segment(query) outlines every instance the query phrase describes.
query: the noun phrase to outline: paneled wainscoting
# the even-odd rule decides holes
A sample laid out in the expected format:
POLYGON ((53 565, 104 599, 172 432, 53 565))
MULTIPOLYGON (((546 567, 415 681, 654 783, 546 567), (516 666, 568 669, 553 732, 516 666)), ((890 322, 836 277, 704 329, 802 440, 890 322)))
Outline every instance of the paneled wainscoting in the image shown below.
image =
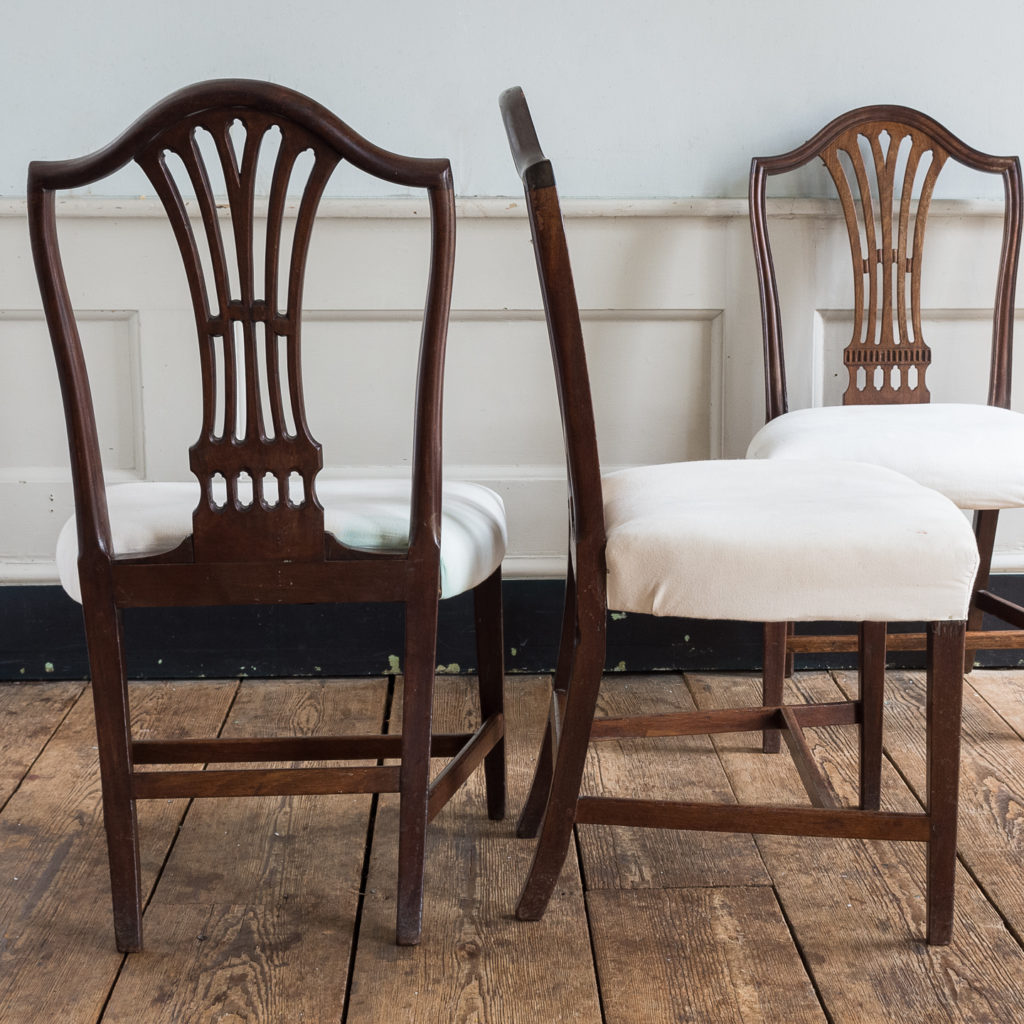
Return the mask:
MULTIPOLYGON (((533 843, 514 838, 514 820, 487 822, 481 785, 475 779, 432 824, 428 840, 425 923, 422 946, 399 949, 393 945, 397 813, 393 797, 311 797, 142 803, 146 950, 126 958, 114 952, 89 687, 77 681, 0 685, 0 1019, 4 1024, 210 1022, 418 1022, 745 1022, 858 1024, 1020 1020, 1024 987, 1024 672, 974 671, 966 686, 957 918, 951 947, 923 945, 923 852, 907 844, 582 828, 544 920, 522 923, 511 916, 533 843)), ((367 731, 401 721, 401 678, 132 684, 136 735, 230 733, 263 720, 268 731, 367 731)), ((787 755, 761 755, 759 736, 743 736, 606 743, 588 767, 588 789, 696 799, 802 801, 802 788, 787 755)), ((883 806, 892 810, 916 805, 924 783, 921 673, 889 672, 883 806)), ((610 676, 601 695, 604 713, 749 703, 757 690, 750 675, 610 676)), ((547 677, 517 677, 508 682, 511 814, 523 800, 547 705, 547 677)), ((853 796, 855 735, 851 729, 812 730, 812 748, 840 795, 853 796)), ((455 728, 472 715, 471 678, 441 677, 435 711, 440 728, 455 728)), ((793 686, 807 699, 832 701, 857 683, 851 672, 798 674, 793 686)))
MULTIPOLYGON (((742 456, 764 417, 761 319, 745 199, 569 200, 563 204, 587 343, 602 463, 607 470, 645 463, 742 456)), ((459 200, 456 266, 445 392, 445 455, 448 475, 492 485, 507 501, 510 535, 506 578, 546 578, 564 574, 565 496, 564 457, 544 319, 522 197, 459 200)), ((59 229, 72 299, 80 313, 108 481, 189 480, 187 450, 199 432, 198 350, 185 280, 170 229, 154 199, 68 197, 58 204, 59 229)), ((304 339, 309 423, 324 447, 325 465, 341 475, 402 475, 408 471, 412 437, 411 396, 425 279, 426 208, 410 199, 327 199, 313 236, 305 298, 304 339)), ((73 510, 65 434, 56 376, 28 248, 24 201, 6 200, 0 211, 0 435, 10 442, 0 448, 0 583, 56 583, 53 552, 57 531, 73 510)), ((932 204, 922 285, 922 324, 935 356, 926 380, 935 401, 985 401, 996 261, 1000 243, 1002 202, 940 199, 932 204)), ((845 386, 840 354, 852 322, 848 247, 838 202, 775 198, 768 206, 782 299, 792 408, 835 401, 845 386)), ((1024 571, 1024 510, 1003 515, 994 559, 997 572, 1024 571)), ((1024 410, 1024 360, 1016 360, 1015 408, 1024 410)))

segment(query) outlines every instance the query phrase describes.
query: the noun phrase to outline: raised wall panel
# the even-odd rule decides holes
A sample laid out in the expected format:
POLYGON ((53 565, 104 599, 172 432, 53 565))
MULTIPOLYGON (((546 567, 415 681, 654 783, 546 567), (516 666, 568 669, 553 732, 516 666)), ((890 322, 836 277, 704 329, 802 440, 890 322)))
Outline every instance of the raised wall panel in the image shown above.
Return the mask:
MULTIPOLYGON (((565 202, 566 225, 584 325, 604 469, 652 462, 740 456, 764 418, 760 314, 745 202, 737 200, 589 201, 565 202)), ((565 473, 556 397, 528 223, 521 198, 459 200, 455 283, 446 375, 445 458, 449 476, 486 482, 505 498, 511 526, 507 576, 562 574, 565 554, 565 473)), ((328 200, 314 235, 305 300, 304 353, 309 420, 333 473, 397 475, 407 472, 412 442, 412 396, 429 239, 425 205, 409 200, 328 200)), ((200 406, 195 327, 172 235, 155 201, 68 199, 58 203, 61 241, 93 378, 108 479, 189 479, 187 449, 199 432, 200 406)), ((0 580, 53 580, 52 543, 71 506, 65 433, 50 346, 25 250, 24 207, 0 205, 0 248, 11 271, 0 278, 0 343, 0 580)), ((842 351, 852 330, 849 253, 835 203, 772 199, 769 208, 782 301, 792 408, 839 399, 842 351)), ((929 379, 936 400, 983 400, 988 360, 992 252, 998 252, 1000 203, 933 203, 923 293, 926 337, 936 353, 929 379)), ((998 568, 1024 570, 1024 511, 1004 514, 995 556, 998 568)), ((1015 407, 1024 409, 1024 358, 1016 359, 1015 407)))

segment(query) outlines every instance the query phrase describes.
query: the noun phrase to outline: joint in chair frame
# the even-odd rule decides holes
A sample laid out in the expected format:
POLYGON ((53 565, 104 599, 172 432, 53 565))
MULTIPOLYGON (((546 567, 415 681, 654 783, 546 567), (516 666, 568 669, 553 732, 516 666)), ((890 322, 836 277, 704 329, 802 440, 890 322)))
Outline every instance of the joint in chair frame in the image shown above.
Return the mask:
POLYGON ((454 259, 454 199, 449 161, 399 156, 374 146, 313 100, 275 84, 229 79, 188 86, 158 103, 106 148, 80 159, 30 165, 28 189, 32 249, 59 374, 70 446, 76 515, 60 535, 57 561, 66 590, 83 603, 95 709, 117 947, 128 952, 142 947, 142 904, 136 800, 149 798, 367 792, 401 793, 396 939, 405 945, 420 941, 425 827, 478 765, 484 763, 489 816, 503 817, 505 800, 501 571, 506 539, 503 502, 489 489, 466 483, 442 484, 441 433, 443 373, 454 259), (121 608, 148 606, 348 602, 397 601, 405 606, 404 711, 402 735, 355 735, 253 739, 135 740, 131 733, 121 608), (430 263, 416 383, 412 481, 319 479, 324 456, 305 418, 300 347, 304 272, 318 205, 332 171, 343 159, 369 175, 425 191, 430 206, 430 263), (105 485, 86 365, 58 245, 56 191, 85 187, 134 161, 145 171, 167 214, 185 269, 195 319, 202 387, 202 424, 188 462, 196 482, 105 485), (434 735, 431 726, 438 600, 470 589, 475 598, 482 723, 472 734, 434 735), (369 759, 369 767, 265 767, 204 772, 135 770, 137 765, 369 759), (271 163, 263 235, 257 231, 257 172, 271 163), (290 186, 302 185, 291 244, 282 238, 290 186), (226 186, 228 215, 220 216, 210 171, 226 186), (430 784, 430 757, 453 758, 430 784), (312 157, 305 179, 293 174, 302 154, 312 157), (400 765, 376 764, 383 758, 400 758, 400 765))
MULTIPOLYGON (((1022 228, 1022 185, 1019 158, 993 156, 970 147, 929 116, 907 107, 879 104, 841 114, 801 146, 785 154, 752 159, 749 192, 751 228, 762 310, 767 422, 750 443, 749 458, 815 458, 826 453, 892 468, 946 495, 962 509, 972 511, 981 560, 968 617, 966 669, 971 670, 975 650, 1024 647, 1024 608, 988 590, 999 509, 1024 506, 1024 415, 1009 410, 1015 288, 1022 228), (771 248, 766 202, 767 180, 820 160, 826 167, 841 205, 851 253, 853 330, 843 356, 846 377, 841 406, 789 411, 780 300, 771 248), (921 286, 927 220, 937 179, 949 162, 1001 179, 1004 196, 1002 243, 995 285, 987 405, 932 401, 927 377, 933 356, 922 325, 921 286), (1013 628, 982 632, 982 617, 986 611, 1013 628)), ((787 674, 792 670, 792 652, 854 649, 847 638, 789 636, 786 642, 787 674)), ((924 636, 906 633, 889 638, 891 649, 923 649, 924 636)), ((766 703, 776 700, 776 693, 766 693, 766 703)))
POLYGON ((914 841, 927 844, 927 942, 945 945, 952 932, 965 617, 979 557, 970 527, 950 500, 887 469, 835 461, 713 461, 639 467, 601 476, 583 340, 557 191, 550 163, 543 155, 523 93, 516 87, 503 93, 499 101, 515 165, 524 185, 563 424, 569 483, 569 552, 561 643, 550 708, 534 780, 517 828, 521 837, 540 836, 517 909, 520 919, 539 919, 551 897, 576 823, 914 841), (766 622, 774 675, 780 684, 787 622, 822 619, 859 622, 861 650, 859 699, 832 704, 758 707, 603 719, 594 717, 605 658, 605 623, 608 610, 697 618, 766 622), (743 806, 579 794, 588 743, 630 737, 676 736, 752 730, 778 731, 785 738, 809 797, 809 807, 743 806), (924 620, 928 622, 928 777, 926 810, 917 814, 880 812, 885 620, 924 620), (838 723, 860 727, 860 806, 846 809, 813 759, 803 729, 838 723))

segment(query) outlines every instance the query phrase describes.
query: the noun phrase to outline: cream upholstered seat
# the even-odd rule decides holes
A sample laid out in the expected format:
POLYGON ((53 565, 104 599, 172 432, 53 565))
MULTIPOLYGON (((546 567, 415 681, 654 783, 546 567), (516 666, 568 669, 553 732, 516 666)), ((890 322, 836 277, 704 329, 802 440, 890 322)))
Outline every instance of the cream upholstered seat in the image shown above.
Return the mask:
POLYGON ((747 458, 804 459, 830 457, 862 461, 894 469, 943 494, 964 510, 1024 507, 1024 414, 994 406, 952 403, 818 407, 787 412, 773 419, 758 431, 747 450, 747 458))
POLYGON ((979 558, 973 534, 965 518, 947 498, 891 470, 841 461, 733 460, 647 466, 604 475, 603 483, 609 609, 688 618, 758 621, 844 621, 957 620, 965 618, 979 558))
MULTIPOLYGON (((472 589, 491 576, 503 560, 507 539, 503 500, 490 488, 467 482, 445 482, 443 486, 440 561, 441 598, 448 598, 472 589)), ((410 488, 409 480, 376 479, 317 479, 316 494, 324 508, 324 529, 340 543, 359 551, 405 551, 409 546, 410 488)), ((200 497, 198 482, 138 482, 111 486, 106 490, 114 553, 120 556, 146 556, 172 550, 192 533, 192 514, 200 497)), ((62 586, 73 599, 81 602, 76 521, 73 516, 64 526, 57 542, 57 564, 62 586)), ((251 489, 240 482, 239 491, 243 505, 251 502, 251 489)), ((215 501, 223 502, 225 495, 215 488, 215 501)))

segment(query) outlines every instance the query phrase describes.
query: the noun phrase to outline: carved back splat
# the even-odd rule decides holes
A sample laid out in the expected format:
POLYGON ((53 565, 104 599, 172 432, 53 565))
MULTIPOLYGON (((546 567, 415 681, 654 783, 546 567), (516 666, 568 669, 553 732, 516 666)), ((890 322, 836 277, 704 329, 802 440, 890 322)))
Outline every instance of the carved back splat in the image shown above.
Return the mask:
POLYGON ((859 404, 928 402, 930 395, 924 378, 932 354, 922 335, 920 312, 921 259, 927 214, 937 177, 948 156, 927 135, 893 122, 874 122, 848 130, 822 151, 822 158, 836 186, 843 209, 851 248, 854 285, 854 334, 843 355, 849 378, 843 404, 859 404), (909 278, 909 318, 907 298, 909 278))
POLYGON ((323 557, 323 511, 316 498, 314 480, 322 464, 321 448, 306 424, 300 364, 301 301, 304 271, 315 212, 325 186, 340 157, 299 126, 255 111, 228 108, 202 112, 158 135, 138 158, 167 211, 186 269, 196 321, 202 368, 203 416, 201 435, 190 451, 190 467, 201 483, 202 496, 193 516, 195 560, 316 560, 323 557), (286 295, 278 292, 285 200, 298 155, 311 149, 315 160, 301 199, 288 267, 286 295), (280 130, 280 144, 272 170, 262 267, 256 267, 255 206, 257 165, 273 128, 280 130), (167 161, 172 153, 183 163, 200 209, 214 288, 210 295, 199 247, 180 190, 167 161), (226 245, 211 184, 211 177, 197 136, 208 132, 226 186, 233 245, 226 245), (237 265, 237 277, 228 271, 231 250, 237 265))
POLYGON ((314 482, 323 456, 306 423, 301 379, 300 336, 303 277, 316 209, 330 174, 341 159, 389 183, 426 190, 430 206, 431 257, 417 380, 409 561, 436 566, 440 512, 442 378, 454 254, 454 200, 449 161, 400 156, 371 144, 322 106, 296 92, 269 83, 228 79, 190 85, 158 103, 109 146, 81 159, 32 163, 29 173, 29 217, 33 251, 63 395, 69 436, 81 559, 110 563, 112 547, 95 419, 81 342, 59 252, 55 194, 60 190, 85 188, 135 160, 149 177, 166 210, 185 265, 200 350, 203 408, 200 436, 190 451, 190 466, 201 484, 201 498, 193 516, 194 537, 163 561, 282 563, 364 558, 325 534, 314 482), (290 248, 284 240, 286 198, 308 164, 290 248), (269 190, 256 216, 257 181, 269 180, 269 190), (227 195, 226 209, 218 209, 214 177, 227 195), (197 217, 187 204, 194 192, 197 217))
POLYGON ((1009 406, 1014 294, 1021 233, 1021 173, 1018 158, 992 156, 969 147, 932 118, 908 107, 874 106, 851 111, 835 119, 803 145, 783 155, 753 159, 750 169, 750 215, 761 297, 765 352, 767 419, 783 414, 788 408, 780 307, 767 227, 766 192, 768 176, 792 171, 820 158, 824 162, 837 189, 848 232, 853 268, 854 329, 843 357, 849 376, 843 404, 914 403, 930 400, 925 377, 932 355, 922 333, 920 288, 925 227, 936 179, 949 159, 975 170, 1000 175, 1004 184, 1005 206, 1002 246, 996 289, 988 404, 1009 406))

